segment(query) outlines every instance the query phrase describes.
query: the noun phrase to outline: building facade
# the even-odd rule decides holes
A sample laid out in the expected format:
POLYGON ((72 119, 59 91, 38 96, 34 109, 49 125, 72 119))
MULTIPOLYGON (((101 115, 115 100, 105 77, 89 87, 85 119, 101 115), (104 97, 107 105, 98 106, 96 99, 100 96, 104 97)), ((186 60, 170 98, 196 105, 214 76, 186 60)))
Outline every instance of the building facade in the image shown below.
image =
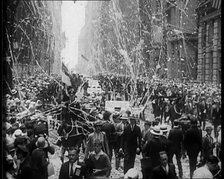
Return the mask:
POLYGON ((11 60, 13 60, 13 70, 14 76, 20 77, 24 77, 32 74, 37 70, 44 71, 48 74, 60 74, 61 64, 61 51, 65 44, 65 37, 62 31, 62 26, 61 9, 62 1, 19 1, 18 5, 15 12, 14 22, 14 29, 11 40, 10 38, 12 55, 11 56, 11 60))
POLYGON ((197 15, 195 10, 198 5, 198 0, 171 0, 167 1, 166 10, 166 22, 167 44, 167 62, 168 72, 167 74, 168 78, 187 79, 196 79, 197 69, 197 15))
POLYGON ((200 2, 200 4, 197 10, 199 18, 198 37, 198 67, 197 80, 201 82, 216 83, 220 83, 221 81, 221 0, 206 0, 200 2))

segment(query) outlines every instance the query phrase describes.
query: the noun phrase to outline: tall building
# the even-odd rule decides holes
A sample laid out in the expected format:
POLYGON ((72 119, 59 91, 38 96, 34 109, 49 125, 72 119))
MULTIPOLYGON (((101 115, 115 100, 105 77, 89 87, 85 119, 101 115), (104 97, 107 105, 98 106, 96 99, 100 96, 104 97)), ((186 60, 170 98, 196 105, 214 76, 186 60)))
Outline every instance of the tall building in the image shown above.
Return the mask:
POLYGON ((159 76, 163 76, 165 72, 164 73, 164 69, 166 69, 166 40, 165 27, 166 20, 164 10, 165 12, 166 5, 166 1, 162 0, 139 0, 139 11, 141 20, 140 25, 140 31, 141 39, 143 39, 144 43, 143 42, 142 50, 143 60, 146 67, 146 72, 149 76, 153 76, 154 74, 158 74, 159 76))
POLYGON ((198 5, 198 0, 168 0, 166 6, 166 18, 167 48, 167 56, 168 78, 173 78, 184 79, 182 78, 191 79, 196 79, 197 69, 197 15, 195 10, 198 5))
POLYGON ((14 27, 10 43, 12 43, 12 54, 14 57, 10 59, 13 60, 13 69, 14 75, 21 77, 25 75, 29 75, 33 74, 35 70, 44 71, 49 74, 59 74, 61 67, 61 51, 65 44, 65 37, 62 32, 62 26, 61 9, 62 1, 19 1, 17 7, 15 11, 14 20, 14 27))
POLYGON ((78 63, 76 67, 76 72, 82 74, 90 74, 94 72, 92 71, 95 71, 93 63, 94 59, 93 58, 94 48, 94 44, 97 39, 95 39, 95 34, 97 30, 97 26, 100 9, 102 2, 100 1, 89 1, 86 6, 85 11, 85 24, 81 30, 80 33, 78 40, 78 63))
POLYGON ((220 83, 221 81, 221 0, 204 0, 199 2, 201 3, 197 9, 197 10, 199 18, 198 41, 198 69, 197 80, 201 82, 205 82, 220 83))
POLYGON ((87 3, 86 10, 86 21, 84 26, 79 37, 79 59, 77 71, 81 72, 91 70, 95 72, 118 73, 125 73, 125 70, 128 74, 128 70, 127 64, 135 63, 137 58, 136 53, 131 52, 136 48, 139 42, 139 30, 138 1, 127 1, 119 0, 117 1, 91 1, 87 3), (122 53, 124 51, 128 53, 130 63, 127 62, 122 53), (85 59, 82 55, 84 55, 85 59))

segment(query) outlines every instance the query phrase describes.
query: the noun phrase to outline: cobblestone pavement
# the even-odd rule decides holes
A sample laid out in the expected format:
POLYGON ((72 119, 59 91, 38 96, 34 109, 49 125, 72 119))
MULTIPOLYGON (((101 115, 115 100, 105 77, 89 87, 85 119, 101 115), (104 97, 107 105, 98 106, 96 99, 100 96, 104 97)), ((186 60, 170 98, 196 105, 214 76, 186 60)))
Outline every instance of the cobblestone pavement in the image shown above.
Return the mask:
MULTIPOLYGON (((56 151, 55 154, 50 156, 50 161, 53 163, 55 171, 55 175, 50 177, 48 178, 50 179, 58 179, 60 169, 62 162, 61 164, 60 157, 60 148, 57 146, 55 146, 56 151)), ((115 169, 115 161, 114 156, 113 156, 111 164, 112 165, 111 178, 121 178, 124 176, 123 172, 122 167, 118 170, 115 169)), ((183 178, 189 178, 189 163, 188 158, 186 158, 181 160, 182 162, 183 174, 183 178)), ((141 155, 137 155, 136 157, 135 164, 135 168, 139 171, 140 177, 140 178, 142 177, 141 170, 140 160, 142 157, 141 155)), ((154 118, 152 113, 151 112, 151 104, 149 104, 146 111, 145 112, 146 120, 153 120, 154 118)), ((58 136, 56 131, 52 129, 50 129, 50 135, 49 139, 51 143, 54 143, 57 139, 58 136)), ((178 170, 175 157, 174 155, 173 161, 176 167, 176 172, 178 175, 178 170)), ((143 128, 143 124, 144 124, 141 120, 140 125, 140 127, 143 128)), ((83 159, 83 153, 80 154, 80 159, 83 159)), ((123 159, 121 162, 121 167, 123 164, 123 159)), ((170 124, 169 126, 168 124, 168 128, 171 128, 170 124)), ((67 159, 66 157, 65 162, 67 159)), ((204 131, 203 132, 204 134, 204 131)))

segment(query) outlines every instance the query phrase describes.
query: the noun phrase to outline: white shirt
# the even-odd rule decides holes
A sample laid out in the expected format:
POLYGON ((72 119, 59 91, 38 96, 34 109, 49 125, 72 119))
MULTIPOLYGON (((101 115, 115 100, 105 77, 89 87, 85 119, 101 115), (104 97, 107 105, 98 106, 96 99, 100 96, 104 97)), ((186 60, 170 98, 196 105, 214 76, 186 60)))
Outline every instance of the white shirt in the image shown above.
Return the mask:
POLYGON ((209 170, 207 166, 208 165, 205 165, 195 170, 193 174, 193 178, 192 179, 206 178, 207 179, 213 179, 213 175, 212 174, 209 170))
MULTIPOLYGON (((73 172, 74 174, 76 167, 77 169, 78 164, 77 166, 77 162, 78 161, 74 162, 72 168, 73 168, 73 172)), ((69 162, 69 174, 70 176, 71 167, 72 163, 69 162)))
POLYGON ((169 166, 167 164, 166 167, 162 166, 162 167, 167 174, 169 173, 169 166))

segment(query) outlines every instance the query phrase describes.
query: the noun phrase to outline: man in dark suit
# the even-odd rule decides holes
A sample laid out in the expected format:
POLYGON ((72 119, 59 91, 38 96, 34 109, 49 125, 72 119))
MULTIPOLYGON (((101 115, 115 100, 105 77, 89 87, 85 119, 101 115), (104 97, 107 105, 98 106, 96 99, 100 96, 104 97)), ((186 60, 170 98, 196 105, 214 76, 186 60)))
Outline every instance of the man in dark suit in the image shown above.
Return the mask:
POLYGON ((173 163, 173 158, 174 154, 175 154, 177 162, 179 173, 179 177, 182 177, 183 174, 181 162, 181 150, 183 139, 183 134, 182 130, 179 125, 177 120, 174 120, 174 126, 170 131, 168 137, 171 143, 170 148, 170 153, 168 157, 169 157, 169 163, 173 163))
POLYGON ((160 164, 160 159, 159 152, 166 150, 164 145, 160 139, 160 137, 162 134, 162 132, 158 126, 156 126, 152 128, 151 132, 152 136, 144 145, 142 149, 143 157, 143 161, 141 161, 143 177, 143 179, 151 179, 152 171, 152 169, 160 164), (145 159, 145 163, 144 161, 145 159))
POLYGON ((159 151, 160 159, 160 165, 154 168, 152 172, 152 178, 150 179, 178 179, 177 174, 176 176, 175 168, 174 164, 170 163, 168 163, 168 157, 166 152, 165 151, 161 151, 160 153, 159 151))
POLYGON ((197 126, 197 119, 193 118, 191 118, 191 126, 186 132, 184 136, 183 145, 184 143, 184 148, 186 149, 189 160, 190 172, 190 178, 192 178, 193 173, 196 168, 197 160, 198 155, 202 148, 202 135, 197 126))
POLYGON ((68 155, 69 161, 66 162, 62 164, 59 175, 59 179, 82 179, 84 175, 85 172, 85 168, 84 164, 83 164, 78 161, 79 157, 79 149, 75 148, 72 148, 68 150, 68 155))
MULTIPOLYGON (((130 117, 130 124, 127 125, 124 129, 124 131, 121 144, 123 148, 124 156, 124 175, 129 169, 134 167, 135 157, 136 157, 136 153, 138 154, 140 153, 141 143, 141 132, 140 127, 136 125, 136 120, 134 117, 130 117)), ((122 151, 122 149, 119 150, 122 151)))

